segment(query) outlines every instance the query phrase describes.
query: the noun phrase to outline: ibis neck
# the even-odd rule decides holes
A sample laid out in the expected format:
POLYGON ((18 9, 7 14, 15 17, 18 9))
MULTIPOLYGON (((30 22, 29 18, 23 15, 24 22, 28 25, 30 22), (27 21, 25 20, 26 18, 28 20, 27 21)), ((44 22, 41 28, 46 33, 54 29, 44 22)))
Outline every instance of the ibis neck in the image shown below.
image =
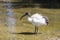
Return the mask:
POLYGON ((27 15, 27 18, 30 19, 31 19, 30 15, 27 15))
POLYGON ((27 17, 30 17, 30 15, 27 15, 27 17))
POLYGON ((28 21, 31 22, 32 22, 32 18, 29 16, 27 16, 28 21))

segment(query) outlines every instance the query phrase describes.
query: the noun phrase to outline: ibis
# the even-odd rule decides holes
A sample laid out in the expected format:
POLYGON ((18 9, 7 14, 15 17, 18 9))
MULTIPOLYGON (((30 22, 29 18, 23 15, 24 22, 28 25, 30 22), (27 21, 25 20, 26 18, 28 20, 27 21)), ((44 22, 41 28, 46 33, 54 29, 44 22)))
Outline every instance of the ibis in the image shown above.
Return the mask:
POLYGON ((35 29, 34 33, 38 33, 38 27, 42 25, 48 25, 48 17, 46 16, 41 15, 43 14, 37 13, 36 13, 31 16, 30 17, 30 13, 28 12, 25 13, 25 14, 20 17, 20 21, 24 16, 27 16, 27 20, 32 23, 35 27, 35 29))

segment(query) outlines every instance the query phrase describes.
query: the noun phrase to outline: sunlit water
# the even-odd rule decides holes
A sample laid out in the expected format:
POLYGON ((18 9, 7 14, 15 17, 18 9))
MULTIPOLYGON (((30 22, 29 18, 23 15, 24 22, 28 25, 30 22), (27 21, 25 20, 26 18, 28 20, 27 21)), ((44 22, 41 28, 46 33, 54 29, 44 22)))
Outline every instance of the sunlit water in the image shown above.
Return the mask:
MULTIPOLYGON (((10 2, 7 2, 7 4, 5 4, 7 13, 7 20, 6 18, 7 22, 7 27, 8 25, 7 30, 8 28, 7 32, 8 30, 8 36, 9 40, 16 40, 16 38, 14 34, 11 34, 15 32, 15 31, 16 19, 14 18, 14 14, 11 8, 12 7, 10 2)), ((3 1, 4 1, 5 0, 3 0, 3 1)))
MULTIPOLYGON (((8 30, 9 33, 14 33, 15 31, 15 29, 16 21, 12 12, 8 12, 7 14, 8 14, 7 20, 8 30), (12 14, 9 14, 10 13, 12 14)), ((11 34, 10 36, 11 38, 9 39, 13 40, 14 39, 15 40, 16 39, 14 34, 11 34)))

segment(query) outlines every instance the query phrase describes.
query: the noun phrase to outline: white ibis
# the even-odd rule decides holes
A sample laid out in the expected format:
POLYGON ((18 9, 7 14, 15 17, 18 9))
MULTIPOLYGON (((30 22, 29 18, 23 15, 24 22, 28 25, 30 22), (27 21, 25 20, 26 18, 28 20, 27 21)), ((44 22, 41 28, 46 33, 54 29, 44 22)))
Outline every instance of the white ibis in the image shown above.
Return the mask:
POLYGON ((38 13, 34 14, 30 17, 30 13, 28 12, 27 12, 22 16, 21 16, 20 20, 25 16, 27 16, 28 21, 32 23, 34 26, 35 24, 35 33, 39 32, 38 31, 38 26, 44 25, 48 25, 48 17, 42 15, 38 13))

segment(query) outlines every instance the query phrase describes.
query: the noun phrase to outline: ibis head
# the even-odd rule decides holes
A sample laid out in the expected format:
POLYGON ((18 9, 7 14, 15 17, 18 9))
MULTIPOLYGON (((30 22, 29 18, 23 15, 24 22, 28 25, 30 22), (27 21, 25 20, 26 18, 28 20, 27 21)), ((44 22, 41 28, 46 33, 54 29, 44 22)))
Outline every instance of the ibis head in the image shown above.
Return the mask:
POLYGON ((25 14, 20 17, 20 21, 23 17, 27 16, 30 16, 30 14, 31 13, 27 12, 25 14))

